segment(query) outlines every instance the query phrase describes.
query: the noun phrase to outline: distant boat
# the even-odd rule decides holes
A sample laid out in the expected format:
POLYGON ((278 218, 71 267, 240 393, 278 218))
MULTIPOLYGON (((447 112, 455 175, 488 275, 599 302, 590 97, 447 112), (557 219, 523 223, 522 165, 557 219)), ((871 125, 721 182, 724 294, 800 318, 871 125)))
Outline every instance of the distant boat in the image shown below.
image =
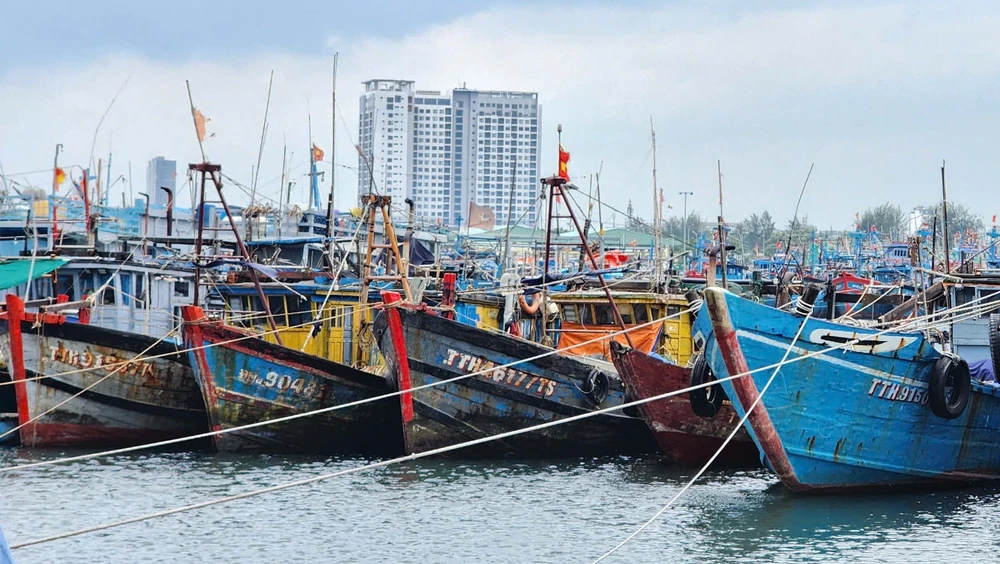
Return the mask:
POLYGON ((10 319, 3 322, 3 333, 9 333, 0 346, 9 366, 14 382, 21 444, 25 446, 104 446, 141 444, 205 432, 207 424, 203 402, 186 357, 175 343, 145 335, 70 322, 56 314, 24 314, 23 303, 17 296, 7 295, 7 309, 10 319))
POLYGON ((714 287, 705 290, 705 303, 695 322, 695 339, 706 339, 706 356, 718 378, 758 370, 755 374, 719 383, 742 416, 759 396, 760 402, 747 418, 748 431, 784 485, 795 491, 851 489, 923 483, 955 483, 1000 478, 1000 387, 971 379, 966 361, 943 353, 921 332, 885 332, 803 317, 751 302, 714 287), (762 390, 775 371, 769 367, 781 361, 802 323, 806 323, 792 349, 789 361, 857 341, 847 347, 786 364, 776 374, 765 394, 762 390))
MULTIPOLYGON (((494 435, 625 403, 626 390, 611 364, 603 360, 575 357, 504 333, 492 332, 465 325, 415 307, 387 307, 375 320, 375 334, 390 373, 400 391, 435 383, 435 386, 400 395, 406 453, 416 453, 494 435), (480 372, 486 372, 445 384, 441 381, 480 372)), ((575 456, 652 452, 657 448, 643 420, 636 416, 615 411, 493 442, 460 453, 472 455, 575 456)), ((391 304, 399 299, 386 292, 383 299, 391 304)))
MULTIPOLYGON (((371 399, 392 392, 384 377, 258 339, 246 332, 206 318, 200 307, 182 307, 184 339, 198 383, 204 396, 209 420, 213 430, 223 430, 289 415, 300 414, 351 402, 371 399)), ((278 451, 299 451, 354 454, 398 454, 402 449, 398 399, 390 398, 265 426, 216 435, 213 443, 219 451, 257 450, 278 451)))
MULTIPOLYGON (((724 441, 738 424, 740 419, 729 402, 719 398, 704 417, 694 414, 689 392, 639 405, 638 410, 654 435, 662 450, 672 461, 685 466, 699 466, 705 464, 722 445, 724 441)), ((613 341, 611 348, 614 363, 631 397, 637 401, 684 389, 692 384, 692 369, 673 364, 613 341)), ((740 429, 716 461, 721 466, 756 466, 760 463, 757 449, 745 430, 740 429)))

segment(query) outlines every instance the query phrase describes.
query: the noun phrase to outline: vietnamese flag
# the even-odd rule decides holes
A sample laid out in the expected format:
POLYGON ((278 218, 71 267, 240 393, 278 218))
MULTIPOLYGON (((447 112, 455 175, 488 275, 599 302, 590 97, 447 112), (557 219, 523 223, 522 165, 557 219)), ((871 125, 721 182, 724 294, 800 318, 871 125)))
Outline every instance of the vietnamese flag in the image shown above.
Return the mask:
POLYGON ((56 167, 54 173, 55 185, 57 187, 65 181, 66 175, 65 171, 63 169, 56 167))
POLYGON ((559 149, 559 159, 558 176, 569 182, 570 178, 568 171, 568 163, 570 159, 570 153, 564 150, 560 142, 559 149))
POLYGON ((312 154, 314 162, 321 162, 323 159, 325 154, 316 144, 312 144, 312 154))

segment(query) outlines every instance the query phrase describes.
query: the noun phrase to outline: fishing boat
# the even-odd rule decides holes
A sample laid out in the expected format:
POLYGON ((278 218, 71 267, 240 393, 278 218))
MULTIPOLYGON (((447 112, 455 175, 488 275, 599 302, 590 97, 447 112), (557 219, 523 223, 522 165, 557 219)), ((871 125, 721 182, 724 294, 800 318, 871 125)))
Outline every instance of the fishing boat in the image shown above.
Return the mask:
POLYGON ((204 404, 186 357, 173 342, 141 334, 70 322, 58 313, 25 313, 23 300, 14 295, 7 295, 7 315, 0 330, 8 335, 0 347, 8 363, 14 383, 21 444, 27 446, 104 446, 141 444, 200 433, 207 429, 204 404))
POLYGON ((256 338, 253 334, 206 318, 200 307, 182 307, 184 340, 205 404, 211 428, 217 431, 259 423, 280 417, 307 413, 352 402, 366 402, 359 405, 273 424, 257 426, 214 436, 214 447, 220 451, 257 450, 280 451, 301 451, 352 454, 396 454, 402 450, 398 399, 391 398, 375 401, 368 401, 391 391, 384 377, 256 338))
MULTIPOLYGON (((492 332, 452 321, 421 306, 402 305, 399 294, 385 291, 382 302, 389 304, 375 319, 375 335, 390 375, 399 392, 406 453, 422 452, 623 404, 626 400, 626 390, 610 362, 558 353, 552 349, 502 332, 492 332)), ((640 417, 613 411, 563 425, 549 427, 462 451, 468 455, 575 456, 652 452, 656 446, 640 417)))
MULTIPOLYGON (((640 404, 637 409, 656 439, 661 449, 673 462, 687 466, 701 466, 710 460, 739 422, 739 417, 728 400, 706 394, 702 389, 640 404), (698 402, 701 415, 697 414, 691 405, 698 402)), ((660 357, 631 348, 616 341, 611 343, 612 359, 630 397, 636 400, 647 399, 684 389, 693 384, 692 369, 671 363, 660 357)), ((715 461, 720 465, 734 467, 748 467, 760 464, 758 452, 747 431, 741 428, 715 461)), ((704 359, 699 354, 693 367, 702 375, 707 368, 704 359)))
POLYGON ((757 447, 784 485, 797 492, 884 487, 894 485, 960 483, 1000 477, 1000 444, 995 440, 1000 429, 1000 387, 971 377, 967 361, 941 347, 940 332, 926 326, 923 331, 883 331, 804 317, 811 305, 797 308, 798 313, 781 311, 736 296, 717 288, 708 288, 694 327, 695 339, 706 339, 706 357, 716 376, 752 374, 719 383, 741 417, 749 411, 746 425, 757 447), (781 365, 787 351, 789 362, 781 365))

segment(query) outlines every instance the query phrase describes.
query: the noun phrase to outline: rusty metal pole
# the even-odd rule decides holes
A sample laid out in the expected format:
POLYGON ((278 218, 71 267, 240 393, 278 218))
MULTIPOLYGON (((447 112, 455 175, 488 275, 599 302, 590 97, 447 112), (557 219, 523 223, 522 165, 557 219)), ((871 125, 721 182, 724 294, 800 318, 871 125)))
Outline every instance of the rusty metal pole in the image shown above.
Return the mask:
MULTIPOLYGON (((615 302, 610 288, 602 275, 598 275, 598 278, 604 291, 617 322, 623 331, 627 342, 630 347, 634 348, 633 344, 626 325, 615 302)), ((581 239, 581 243, 585 250, 592 267, 595 271, 599 270, 595 256, 589 246, 585 232, 581 228, 567 196, 567 208, 569 216, 575 227, 581 239)), ((564 179, 557 177, 548 179, 554 183, 565 183, 564 179)))

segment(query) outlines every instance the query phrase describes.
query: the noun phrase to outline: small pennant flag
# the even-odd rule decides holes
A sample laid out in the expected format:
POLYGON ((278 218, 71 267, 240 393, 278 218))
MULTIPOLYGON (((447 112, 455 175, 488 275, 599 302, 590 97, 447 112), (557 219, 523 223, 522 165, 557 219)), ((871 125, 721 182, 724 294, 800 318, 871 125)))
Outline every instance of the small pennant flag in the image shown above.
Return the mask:
POLYGON ((88 179, 89 169, 85 170, 79 182, 73 181, 74 186, 77 192, 81 199, 85 199, 86 197, 87 183, 88 179))
POLYGON ((54 173, 55 183, 57 187, 63 183, 66 178, 66 174, 63 169, 56 167, 54 173))
POLYGON ((196 108, 192 110, 193 112, 197 135, 199 142, 204 142, 206 135, 206 125, 210 118, 206 118, 202 112, 196 108))
POLYGON ((323 159, 325 154, 322 149, 320 149, 316 144, 312 144, 312 160, 315 162, 321 162, 323 159))
POLYGON ((559 157, 558 176, 569 182, 570 178, 568 171, 568 163, 570 160, 570 153, 564 150, 560 142, 559 149, 559 157))

